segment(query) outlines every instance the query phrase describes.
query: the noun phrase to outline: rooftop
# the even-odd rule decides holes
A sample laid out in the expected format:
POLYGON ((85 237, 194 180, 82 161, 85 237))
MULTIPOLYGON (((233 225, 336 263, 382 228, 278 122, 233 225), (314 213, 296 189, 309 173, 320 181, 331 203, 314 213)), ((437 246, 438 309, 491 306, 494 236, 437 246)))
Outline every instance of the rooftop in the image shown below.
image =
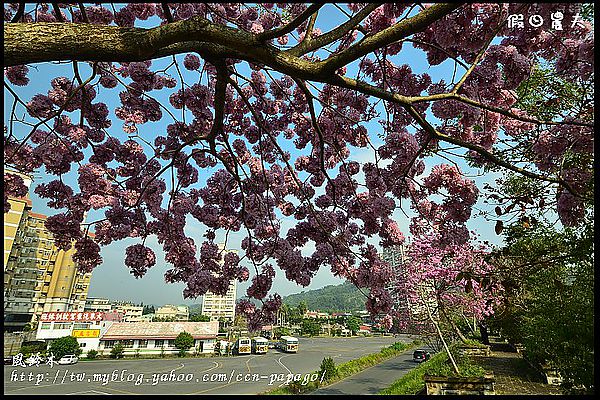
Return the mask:
POLYGON ((209 322, 134 322, 114 323, 106 332, 101 340, 116 340, 140 338, 145 339, 174 339, 182 332, 190 333, 194 339, 206 339, 216 337, 219 325, 218 321, 213 321, 209 322))

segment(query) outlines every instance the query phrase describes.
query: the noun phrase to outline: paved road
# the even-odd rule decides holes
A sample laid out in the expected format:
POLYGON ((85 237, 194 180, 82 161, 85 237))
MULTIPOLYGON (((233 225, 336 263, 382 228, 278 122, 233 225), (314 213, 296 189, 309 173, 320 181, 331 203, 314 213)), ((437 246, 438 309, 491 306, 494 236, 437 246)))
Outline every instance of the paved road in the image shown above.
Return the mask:
MULTIPOLYGON (((336 383, 312 392, 311 394, 325 395, 377 394, 381 390, 387 387, 418 365, 412 359, 413 350, 409 350, 398 356, 376 365, 336 383)), ((433 350, 429 350, 433 355, 433 350)))
POLYGON ((300 338, 300 351, 296 354, 283 353, 271 348, 268 354, 227 357, 215 357, 188 359, 101 360, 66 366, 13 367, 4 366, 4 394, 204 394, 256 394, 285 384, 288 379, 319 379, 319 377, 307 375, 318 369, 323 358, 329 356, 338 364, 374 352, 397 341, 411 342, 407 336, 396 337, 356 338, 300 338))

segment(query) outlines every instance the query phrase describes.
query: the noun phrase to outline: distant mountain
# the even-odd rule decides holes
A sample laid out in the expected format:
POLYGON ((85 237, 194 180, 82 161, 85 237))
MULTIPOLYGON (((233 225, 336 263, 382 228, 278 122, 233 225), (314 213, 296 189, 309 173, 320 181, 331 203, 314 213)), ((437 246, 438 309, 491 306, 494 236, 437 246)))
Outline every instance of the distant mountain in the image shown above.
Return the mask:
MULTIPOLYGON (((353 284, 348 282, 338 285, 329 285, 320 289, 312 290, 290 295, 283 297, 283 303, 292 306, 297 306, 300 302, 305 301, 309 310, 319 310, 325 312, 348 312, 364 310, 366 298, 353 284)), ((368 294, 368 290, 362 289, 365 294, 368 294)))

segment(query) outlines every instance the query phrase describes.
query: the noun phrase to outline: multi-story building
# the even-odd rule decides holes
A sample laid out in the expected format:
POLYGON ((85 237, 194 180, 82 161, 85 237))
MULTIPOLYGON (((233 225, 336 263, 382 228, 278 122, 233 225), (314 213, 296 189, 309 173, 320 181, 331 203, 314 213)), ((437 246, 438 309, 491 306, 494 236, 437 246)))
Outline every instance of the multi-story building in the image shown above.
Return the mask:
POLYGON ((123 314, 123 322, 132 322, 139 321, 143 314, 143 306, 139 306, 129 303, 122 302, 122 303, 113 304, 113 309, 123 314))
MULTIPOLYGON (((18 228, 25 213, 26 209, 31 209, 32 203, 28 197, 23 198, 10 198, 9 201, 11 208, 4 216, 4 271, 6 271, 8 261, 13 245, 15 241, 18 228)), ((13 174, 19 175, 23 178, 25 185, 29 188, 32 181, 30 177, 11 170, 7 170, 13 174)), ((6 281, 7 276, 5 273, 5 279, 4 283, 5 287, 9 282, 6 281)))
POLYGON ((86 302, 84 307, 84 311, 93 311, 108 312, 112 310, 112 305, 110 300, 106 298, 92 297, 87 297, 86 302))
POLYGON ((155 313, 155 319, 160 319, 174 321, 189 321, 189 307, 184 305, 178 306, 168 304, 158 308, 155 313))
POLYGON ((416 302, 409 299, 405 290, 398 286, 398 278, 402 276, 406 271, 406 264, 409 260, 405 246, 394 246, 389 248, 384 248, 382 256, 383 260, 388 262, 393 270, 392 278, 386 287, 391 296, 394 301, 394 309, 406 309, 411 314, 414 321, 423 321, 428 319, 427 307, 430 310, 435 310, 437 306, 437 301, 433 298, 427 295, 432 289, 432 282, 426 281, 420 283, 418 289, 421 294, 416 302))
POLYGON ((210 292, 206 293, 203 297, 202 304, 202 315, 210 316, 211 321, 218 320, 222 317, 233 322, 235 317, 236 286, 236 281, 232 280, 228 289, 228 290, 224 296, 217 295, 210 292))
POLYGON ((20 331, 29 323, 37 324, 42 312, 59 311, 83 311, 92 274, 80 272, 72 257, 75 251, 73 247, 66 251, 55 247, 53 236, 45 227, 46 216, 32 211, 31 201, 27 199, 17 199, 9 198, 12 213, 5 214, 5 243, 11 244, 7 260, 5 252, 4 289, 4 331, 20 331), (19 223, 16 228, 6 223, 14 224, 18 216, 19 223))
POLYGON ((396 289, 397 279, 404 271, 404 266, 408 259, 406 252, 405 246, 401 245, 396 245, 398 246, 386 247, 383 250, 381 258, 391 266, 393 272, 391 278, 385 288, 390 294, 396 306, 400 304, 403 300, 401 297, 402 292, 396 289))
MULTIPOLYGON (((208 291, 203 297, 201 314, 211 317, 211 321, 217 320, 221 317, 233 322, 235 317, 236 287, 237 280, 232 280, 226 293, 224 296, 217 295, 208 291)), ((220 249, 224 250, 224 245, 220 244, 220 249)), ((226 250, 227 252, 232 250, 226 250)))

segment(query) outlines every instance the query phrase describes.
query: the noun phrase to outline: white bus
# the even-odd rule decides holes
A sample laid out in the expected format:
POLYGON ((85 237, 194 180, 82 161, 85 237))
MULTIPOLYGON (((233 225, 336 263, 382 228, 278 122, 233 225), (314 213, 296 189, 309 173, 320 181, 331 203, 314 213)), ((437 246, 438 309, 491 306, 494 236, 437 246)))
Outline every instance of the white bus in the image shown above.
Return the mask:
POLYGON ((290 336, 281 336, 279 343, 279 349, 280 349, 285 352, 294 352, 294 353, 298 351, 298 339, 294 337, 290 336))
POLYGON ((268 346, 269 342, 266 338, 258 336, 253 338, 252 339, 252 351, 256 354, 264 354, 268 352, 268 346))
POLYGON ((247 337, 240 337, 235 343, 233 350, 234 354, 251 354, 251 339, 247 337))

